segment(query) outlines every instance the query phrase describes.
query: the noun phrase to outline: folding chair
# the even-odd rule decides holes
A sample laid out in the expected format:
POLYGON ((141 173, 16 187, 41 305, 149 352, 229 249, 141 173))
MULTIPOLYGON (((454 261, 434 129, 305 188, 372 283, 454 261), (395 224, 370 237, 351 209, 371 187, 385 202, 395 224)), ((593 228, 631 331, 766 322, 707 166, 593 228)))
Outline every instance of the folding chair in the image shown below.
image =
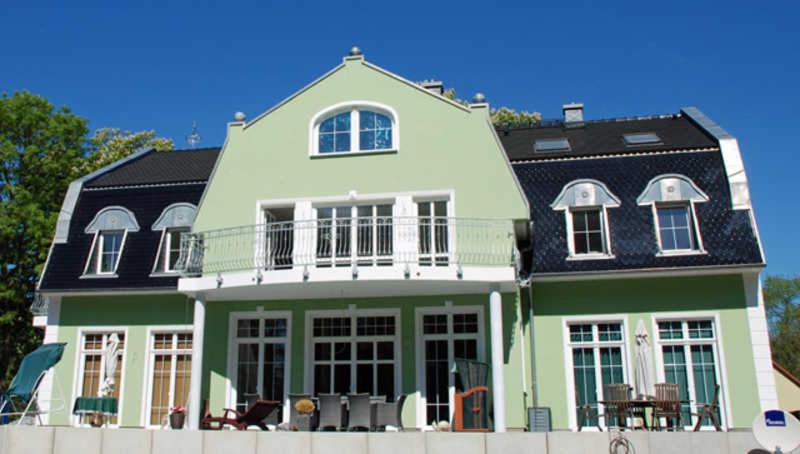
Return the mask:
POLYGON ((41 415, 47 413, 65 410, 65 403, 56 374, 52 374, 53 385, 58 389, 59 399, 53 399, 51 395, 47 402, 60 404, 54 408, 50 405, 47 411, 42 411, 37 403, 44 378, 61 359, 66 343, 49 343, 41 346, 24 357, 17 373, 8 389, 0 395, 0 425, 9 424, 11 416, 18 416, 17 424, 22 424, 25 419, 35 415, 40 425, 42 424, 41 415))

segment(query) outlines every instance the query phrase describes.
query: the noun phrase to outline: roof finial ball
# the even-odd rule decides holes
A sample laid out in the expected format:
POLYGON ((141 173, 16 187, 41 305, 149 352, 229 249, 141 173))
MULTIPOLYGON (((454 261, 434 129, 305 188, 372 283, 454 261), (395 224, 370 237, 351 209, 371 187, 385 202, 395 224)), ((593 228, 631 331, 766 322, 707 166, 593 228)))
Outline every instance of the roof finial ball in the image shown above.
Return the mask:
POLYGON ((246 118, 246 114, 240 111, 236 111, 234 115, 234 120, 238 122, 244 122, 246 118))
POLYGON ((362 52, 360 48, 356 46, 353 46, 349 51, 349 56, 361 56, 362 54, 362 52))
POLYGON ((485 103, 486 101, 485 95, 482 93, 478 92, 473 96, 472 101, 474 104, 478 104, 485 103))

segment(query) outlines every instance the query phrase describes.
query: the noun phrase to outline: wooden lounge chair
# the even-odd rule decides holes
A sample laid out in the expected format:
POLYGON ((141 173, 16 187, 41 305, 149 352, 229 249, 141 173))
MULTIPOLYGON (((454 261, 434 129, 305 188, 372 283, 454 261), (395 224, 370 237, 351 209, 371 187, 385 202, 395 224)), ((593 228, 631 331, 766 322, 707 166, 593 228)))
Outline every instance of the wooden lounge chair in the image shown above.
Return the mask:
POLYGON ((710 403, 698 404, 698 413, 692 415, 697 417, 697 421, 693 431, 699 431, 702 425, 702 422, 707 418, 711 421, 714 426, 716 431, 722 431, 721 425, 718 417, 719 405, 719 399, 720 385, 715 385, 713 401, 710 403))
POLYGON ((263 430, 268 430, 264 420, 280 408, 281 402, 275 401, 258 400, 244 412, 239 412, 233 409, 226 408, 222 417, 216 417, 209 415, 203 418, 201 424, 201 428, 208 430, 221 430, 224 426, 228 425, 240 430, 245 430, 251 426, 256 426, 263 430))

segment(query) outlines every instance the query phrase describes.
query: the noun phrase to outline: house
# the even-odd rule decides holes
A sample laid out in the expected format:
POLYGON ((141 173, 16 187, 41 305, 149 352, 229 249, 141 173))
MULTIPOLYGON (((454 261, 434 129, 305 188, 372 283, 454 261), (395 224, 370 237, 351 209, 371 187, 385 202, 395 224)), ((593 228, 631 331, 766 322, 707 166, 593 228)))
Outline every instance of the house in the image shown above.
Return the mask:
POLYGON ((773 361, 774 373, 778 399, 781 409, 790 412, 796 416, 800 414, 800 380, 788 370, 778 362, 773 361))
MULTIPOLYGON (((553 429, 577 429, 578 408, 587 405, 601 412, 605 384, 634 382, 636 330, 641 323, 650 342, 655 380, 679 383, 684 401, 685 424, 690 427, 696 405, 713 401, 719 384, 720 417, 725 428, 747 427, 759 410, 777 406, 759 279, 764 260, 737 141, 694 107, 664 116, 589 121, 579 104, 564 105, 564 119, 510 130, 494 129, 482 94, 466 106, 443 97, 441 83, 416 84, 366 61, 354 48, 341 64, 252 120, 237 112, 222 148, 160 153, 146 149, 73 183, 66 195, 52 249, 38 289, 47 311, 36 320, 48 340, 69 343, 55 374, 69 399, 95 395, 107 376, 103 349, 115 334, 121 346, 115 378, 119 409, 114 426, 160 427, 171 406, 188 405, 190 427, 197 427, 200 409, 245 408, 254 397, 288 403, 289 393, 365 392, 388 397, 408 394, 402 417, 405 427, 424 429, 453 415, 454 358, 477 359, 491 366, 492 428, 499 432, 526 428, 529 407, 549 407, 553 429)), ((82 424, 65 411, 50 416, 50 424, 82 424)), ((596 417, 585 425, 607 424, 596 417)))

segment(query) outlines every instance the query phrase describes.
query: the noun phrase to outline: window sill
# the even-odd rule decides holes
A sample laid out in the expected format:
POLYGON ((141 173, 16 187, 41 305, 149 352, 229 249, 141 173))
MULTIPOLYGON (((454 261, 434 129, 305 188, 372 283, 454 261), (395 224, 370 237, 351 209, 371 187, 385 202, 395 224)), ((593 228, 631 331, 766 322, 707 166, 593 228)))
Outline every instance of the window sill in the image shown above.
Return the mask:
POLYGON ((694 256, 707 255, 707 252, 703 250, 677 250, 675 251, 661 251, 656 253, 656 257, 667 257, 694 256))
POLYGON ((616 259, 615 255, 611 254, 583 254, 579 255, 570 255, 565 259, 568 261, 576 261, 597 260, 607 260, 616 259))
POLYGON ((112 274, 84 274, 79 277, 79 279, 100 279, 119 278, 118 274, 114 273, 110 273, 112 274))
POLYGON ((375 155, 395 154, 398 153, 398 149, 388 149, 384 150, 373 150, 355 151, 339 152, 335 152, 320 154, 311 154, 310 157, 312 159, 319 159, 332 158, 352 156, 375 155))

